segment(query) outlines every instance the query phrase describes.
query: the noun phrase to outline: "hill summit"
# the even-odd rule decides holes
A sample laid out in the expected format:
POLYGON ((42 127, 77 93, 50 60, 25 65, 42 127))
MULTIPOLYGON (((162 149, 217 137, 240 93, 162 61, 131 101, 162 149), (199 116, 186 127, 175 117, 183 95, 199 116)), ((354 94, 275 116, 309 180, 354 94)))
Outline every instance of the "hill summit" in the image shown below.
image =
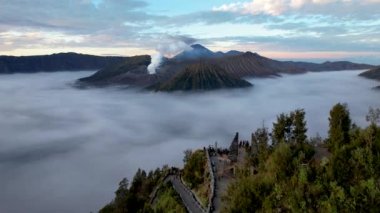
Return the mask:
POLYGON ((376 67, 376 68, 369 70, 360 74, 360 76, 371 79, 380 80, 380 67, 376 67))
POLYGON ((182 71, 173 76, 172 78, 158 86, 157 91, 180 91, 201 90, 212 90, 226 88, 241 88, 254 86, 252 84, 245 80, 230 75, 227 71, 220 67, 212 63, 198 62, 199 63, 192 64, 188 66, 182 71))
MULTIPOLYGON (((370 79, 372 79, 380 81, 380 66, 375 68, 362 73, 358 76, 360 76, 370 79)), ((376 86, 378 87, 374 87, 374 89, 379 90, 380 90, 380 86, 376 86)))

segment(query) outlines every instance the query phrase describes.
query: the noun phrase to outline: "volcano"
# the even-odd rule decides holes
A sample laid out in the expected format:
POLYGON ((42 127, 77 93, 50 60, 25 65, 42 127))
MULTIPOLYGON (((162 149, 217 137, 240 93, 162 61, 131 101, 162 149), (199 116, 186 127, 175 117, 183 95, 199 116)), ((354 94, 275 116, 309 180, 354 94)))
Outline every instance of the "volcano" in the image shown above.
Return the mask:
POLYGON ((208 59, 212 58, 221 57, 223 56, 223 52, 222 54, 218 53, 214 53, 214 52, 199 44, 194 44, 196 45, 191 45, 191 49, 190 50, 186 50, 182 52, 174 57, 173 56, 173 60, 178 61, 198 60, 201 59, 208 59))
MULTIPOLYGON (((246 52, 245 53, 234 50, 226 52, 214 52, 199 44, 191 45, 191 50, 187 50, 171 58, 164 58, 163 61, 156 71, 156 74, 150 75, 146 70, 152 59, 148 56, 136 56, 127 58, 123 61, 107 67, 87 78, 80 79, 79 83, 87 85, 117 85, 117 84, 147 88, 155 87, 160 84, 163 89, 170 90, 171 87, 162 85, 171 85, 175 83, 165 84, 174 77, 190 75, 195 86, 179 86, 177 82, 173 88, 181 88, 185 90, 191 89, 207 89, 207 85, 217 88, 220 87, 227 87, 229 83, 223 82, 218 86, 217 82, 222 79, 217 73, 221 73, 222 77, 228 75, 228 79, 240 80, 240 78, 265 77, 280 77, 282 73, 291 74, 301 74, 309 71, 313 72, 366 69, 374 68, 374 66, 365 64, 358 64, 344 61, 338 62, 326 62, 321 64, 304 62, 282 61, 275 60, 261 56, 258 53, 246 52), (198 78, 190 73, 197 73, 205 78, 198 78), (200 61, 207 65, 201 65, 200 61), (200 74, 205 72, 207 75, 200 74)), ((184 83, 189 83, 183 80, 178 81, 184 83)))
POLYGON ((181 91, 204 90, 211 90, 227 88, 243 88, 253 86, 248 81, 237 78, 231 75, 225 70, 217 65, 203 62, 200 62, 195 64, 190 65, 183 70, 167 81, 163 83, 158 86, 157 91, 181 91))

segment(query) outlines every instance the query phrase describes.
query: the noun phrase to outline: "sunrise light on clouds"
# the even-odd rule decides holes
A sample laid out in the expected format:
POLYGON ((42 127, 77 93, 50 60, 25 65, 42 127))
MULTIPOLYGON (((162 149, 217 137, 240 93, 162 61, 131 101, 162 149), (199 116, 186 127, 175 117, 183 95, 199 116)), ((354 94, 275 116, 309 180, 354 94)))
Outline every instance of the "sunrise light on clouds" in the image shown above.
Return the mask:
POLYGON ((166 0, 158 2, 153 0, 127 0, 123 1, 111 0, 52 1, 46 0, 26 1, 18 0, 12 1, 0 0, 0 55, 21 55, 48 54, 62 52, 75 52, 100 55, 129 55, 152 54, 163 39, 179 36, 190 38, 215 50, 236 49, 236 50, 258 52, 268 57, 284 59, 320 61, 348 59, 359 62, 376 63, 380 58, 380 0, 269 0, 235 1, 228 0, 206 1, 199 0, 189 1, 176 1, 166 0), (20 8, 24 8, 21 15, 17 12, 20 8))

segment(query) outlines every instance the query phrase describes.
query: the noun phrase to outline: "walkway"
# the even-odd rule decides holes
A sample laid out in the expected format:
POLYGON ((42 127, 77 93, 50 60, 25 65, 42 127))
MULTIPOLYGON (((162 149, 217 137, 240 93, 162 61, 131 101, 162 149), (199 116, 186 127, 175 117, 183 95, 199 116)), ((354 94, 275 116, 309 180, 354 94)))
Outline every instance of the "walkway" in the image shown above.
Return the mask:
POLYGON ((216 183, 215 195, 214 204, 214 211, 212 212, 220 213, 223 207, 222 198, 225 194, 227 191, 228 186, 234 179, 233 174, 227 169, 230 168, 245 164, 244 163, 244 160, 247 153, 246 153, 244 148, 239 148, 238 150, 238 154, 237 163, 231 164, 226 163, 222 161, 219 160, 222 159, 219 155, 210 157, 213 164, 216 168, 216 172, 217 176, 216 183))
POLYGON ((217 173, 216 185, 215 192, 214 207, 214 211, 212 212, 221 212, 222 206, 222 197, 227 190, 228 185, 232 179, 232 178, 227 176, 224 171, 225 168, 224 167, 223 163, 220 163, 218 159, 218 156, 213 156, 212 155, 211 160, 214 166, 215 165, 217 173))
POLYGON ((172 184, 177 193, 179 194, 185 206, 190 213, 204 213, 205 211, 203 210, 191 191, 181 182, 178 176, 172 175, 169 177, 172 184))

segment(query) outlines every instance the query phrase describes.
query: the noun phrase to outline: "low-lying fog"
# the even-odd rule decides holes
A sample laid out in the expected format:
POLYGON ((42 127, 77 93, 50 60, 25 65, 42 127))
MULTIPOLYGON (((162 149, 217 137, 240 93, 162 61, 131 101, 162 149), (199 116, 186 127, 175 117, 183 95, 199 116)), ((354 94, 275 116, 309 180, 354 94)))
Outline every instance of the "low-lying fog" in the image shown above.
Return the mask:
POLYGON ((306 108, 310 136, 319 133, 326 136, 329 109, 337 102, 348 102, 355 123, 365 125, 365 117, 369 106, 379 107, 380 93, 370 89, 378 83, 358 77, 359 71, 311 73, 274 79, 251 79, 255 85, 254 89, 211 92, 190 95, 176 94, 149 93, 115 88, 82 90, 75 89, 69 85, 77 78, 90 75, 91 72, 72 72, 0 75, 0 212, 34 212, 38 213, 51 212, 85 212, 96 211, 112 199, 118 183, 124 177, 131 178, 138 168, 151 169, 167 164, 178 166, 182 165, 183 151, 188 148, 199 148, 216 142, 228 146, 235 132, 239 131, 244 138, 248 139, 252 130, 264 124, 270 128, 277 114, 299 108, 306 108))

